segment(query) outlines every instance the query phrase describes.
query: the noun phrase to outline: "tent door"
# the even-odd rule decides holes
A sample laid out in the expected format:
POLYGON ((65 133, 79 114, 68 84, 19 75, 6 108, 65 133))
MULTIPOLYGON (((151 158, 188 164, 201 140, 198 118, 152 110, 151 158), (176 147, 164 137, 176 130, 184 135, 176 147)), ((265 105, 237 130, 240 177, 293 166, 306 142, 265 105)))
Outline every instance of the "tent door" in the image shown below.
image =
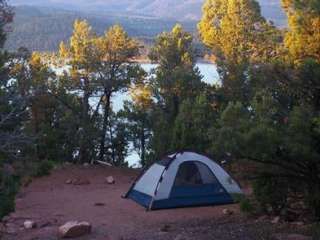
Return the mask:
POLYGON ((175 181, 171 191, 170 198, 197 198, 206 197, 219 196, 227 194, 224 189, 220 183, 216 178, 208 166, 200 162, 194 161, 189 161, 182 163, 179 167, 175 181))

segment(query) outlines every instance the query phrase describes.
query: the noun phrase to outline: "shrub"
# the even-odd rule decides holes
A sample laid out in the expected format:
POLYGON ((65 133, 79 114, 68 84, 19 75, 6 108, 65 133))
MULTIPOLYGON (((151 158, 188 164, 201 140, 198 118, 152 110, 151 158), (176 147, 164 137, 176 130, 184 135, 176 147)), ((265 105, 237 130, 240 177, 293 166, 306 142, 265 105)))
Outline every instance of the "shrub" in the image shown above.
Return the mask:
POLYGON ((312 236, 314 240, 320 239, 320 222, 318 223, 313 224, 312 229, 312 236))
POLYGON ((248 214, 249 214, 253 213, 254 209, 254 207, 251 201, 247 198, 243 198, 240 202, 240 208, 241 212, 248 214))
POLYGON ((43 161, 37 164, 35 170, 34 176, 36 177, 40 177, 49 175, 54 166, 54 164, 50 161, 46 160, 44 161, 43 161))
POLYGON ((271 211, 275 214, 280 214, 282 210, 286 208, 287 206, 288 187, 288 183, 282 179, 268 176, 269 175, 262 174, 253 184, 253 190, 255 198, 258 202, 260 206, 263 211, 269 212, 271 206, 271 211))
POLYGON ((19 186, 19 178, 14 176, 0 176, 0 219, 5 216, 9 214, 11 212, 15 210, 15 195, 17 194, 19 186))

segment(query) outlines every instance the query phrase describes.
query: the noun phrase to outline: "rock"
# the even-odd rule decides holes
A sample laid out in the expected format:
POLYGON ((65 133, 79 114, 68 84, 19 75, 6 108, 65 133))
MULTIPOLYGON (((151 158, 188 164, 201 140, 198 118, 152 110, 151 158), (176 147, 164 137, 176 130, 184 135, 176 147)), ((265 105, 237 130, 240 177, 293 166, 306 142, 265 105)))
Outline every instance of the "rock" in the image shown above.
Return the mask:
POLYGON ((69 180, 66 180, 65 184, 72 184, 72 180, 71 179, 67 179, 69 180))
POLYGON ((113 176, 108 176, 106 179, 106 183, 109 184, 115 184, 115 178, 114 180, 113 176))
POLYGON ((287 236, 287 240, 312 240, 312 237, 302 235, 298 234, 291 234, 287 236))
POLYGON ((88 167, 91 165, 88 163, 84 163, 83 166, 87 168, 88 167))
POLYGON ((95 202, 94 206, 105 206, 107 204, 103 203, 98 203, 100 202, 96 203, 95 202))
POLYGON ((15 225, 11 223, 7 223, 9 224, 6 224, 5 228, 5 232, 12 235, 16 235, 18 232, 18 227, 15 225))
POLYGON ((27 229, 31 229, 36 228, 36 222, 30 220, 26 220, 23 224, 24 228, 27 229))
POLYGON ((71 221, 64 224, 64 225, 59 227, 59 236, 62 238, 73 238, 80 237, 84 235, 90 234, 92 228, 90 223, 86 222, 71 221))
POLYGON ((186 239, 182 234, 178 234, 174 239, 175 240, 186 240, 186 239))
POLYGON ((264 215, 262 216, 261 216, 255 221, 258 222, 263 222, 267 220, 268 218, 268 216, 264 215))
POLYGON ((276 224, 280 222, 280 217, 278 216, 274 218, 271 222, 271 223, 276 224))
POLYGON ((39 223, 39 228, 45 228, 50 226, 53 224, 49 221, 46 221, 42 222, 40 225, 39 223))
POLYGON ((278 240, 312 240, 312 237, 310 237, 298 234, 278 234, 273 236, 273 239, 278 240))
POLYGON ((171 230, 171 226, 169 225, 165 225, 159 229, 161 230, 159 231, 164 232, 169 232, 171 230))
POLYGON ((8 216, 6 216, 2 218, 2 222, 5 223, 9 222, 10 221, 10 217, 8 216))
POLYGON ((305 223, 301 221, 296 221, 298 222, 293 222, 290 224, 297 226, 301 226, 305 225, 305 223))
POLYGON ((76 179, 72 181, 72 184, 75 185, 89 185, 90 183, 91 182, 87 179, 76 179))
POLYGON ((4 224, 0 222, 0 237, 2 232, 3 233, 4 233, 6 228, 5 228, 4 224))
POLYGON ((233 211, 229 209, 223 209, 223 211, 222 211, 224 215, 232 215, 233 213, 233 211))

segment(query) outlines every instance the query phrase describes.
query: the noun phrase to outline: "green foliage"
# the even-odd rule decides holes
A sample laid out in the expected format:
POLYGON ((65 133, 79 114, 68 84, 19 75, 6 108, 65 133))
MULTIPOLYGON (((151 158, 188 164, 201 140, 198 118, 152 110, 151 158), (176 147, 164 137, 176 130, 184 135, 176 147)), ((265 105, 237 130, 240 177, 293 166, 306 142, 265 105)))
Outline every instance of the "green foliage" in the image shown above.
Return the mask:
POLYGON ((243 213, 248 214, 252 214, 254 210, 254 207, 250 199, 246 198, 242 198, 240 202, 240 211, 243 213))
POLYGON ((13 176, 5 176, 0 170, 0 219, 10 213, 10 212, 14 211, 15 207, 15 196, 18 191, 19 185, 19 180, 17 177, 13 176))
POLYGON ((314 223, 312 227, 312 236, 314 240, 315 240, 320 238, 320 223, 314 223))
POLYGON ((274 214, 280 214, 281 210, 287 207, 288 185, 287 181, 283 179, 273 177, 269 175, 262 175, 254 182, 253 187, 254 195, 256 199, 259 203, 262 210, 269 213, 269 207, 271 210, 274 214))
POLYGON ((208 99, 206 95, 202 94, 196 98, 194 102, 188 99, 181 103, 178 116, 176 117, 173 132, 173 139, 171 149, 173 150, 192 149, 199 152, 205 152, 210 145, 210 141, 208 131, 207 131, 214 122, 215 112, 208 99))
POLYGON ((36 163, 35 165, 34 176, 37 177, 41 177, 46 176, 50 174, 52 169, 54 168, 54 163, 52 161, 44 160, 39 163, 36 163))
POLYGON ((223 89, 226 97, 230 100, 247 102, 250 98, 251 88, 247 73, 253 64, 270 61, 274 57, 280 33, 275 27, 270 24, 262 17, 259 4, 254 0, 234 0, 230 1, 222 0, 207 0, 204 5, 202 18, 198 26, 200 36, 205 45, 211 49, 214 61, 217 65, 220 76, 223 83, 223 89))
POLYGON ((228 105, 220 115, 220 117, 218 120, 218 124, 210 129, 210 138, 212 143, 211 147, 211 151, 219 158, 223 157, 226 153, 231 154, 239 155, 242 150, 245 146, 243 133, 246 133, 248 130, 250 122, 248 110, 239 102, 234 103, 230 102, 228 105))

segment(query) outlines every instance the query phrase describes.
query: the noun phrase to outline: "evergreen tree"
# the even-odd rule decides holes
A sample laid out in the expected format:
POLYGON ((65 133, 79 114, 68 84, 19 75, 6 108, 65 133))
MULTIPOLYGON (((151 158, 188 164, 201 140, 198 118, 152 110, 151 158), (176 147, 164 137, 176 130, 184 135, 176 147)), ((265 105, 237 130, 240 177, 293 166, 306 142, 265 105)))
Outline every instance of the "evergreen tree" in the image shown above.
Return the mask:
POLYGON ((67 47, 64 43, 60 43, 60 57, 65 60, 65 65, 71 68, 63 73, 71 79, 69 85, 71 91, 77 92, 81 108, 79 116, 79 127, 78 131, 79 141, 79 161, 84 162, 92 160, 94 156, 94 152, 91 151, 94 149, 92 140, 96 132, 93 116, 94 118, 96 116, 92 114, 94 111, 89 104, 90 97, 93 97, 97 90, 97 68, 100 58, 99 60, 100 55, 99 50, 96 44, 97 38, 88 23, 85 21, 76 20, 74 24, 74 29, 73 34, 70 39, 70 46, 67 47))
POLYGON ((192 35, 184 31, 180 25, 176 25, 171 32, 166 32, 159 35, 156 39, 155 44, 150 53, 150 58, 159 64, 155 71, 155 76, 151 81, 154 96, 157 104, 153 112, 153 137, 151 142, 153 153, 155 157, 160 157, 166 153, 171 147, 173 139, 173 124, 179 112, 180 104, 187 99, 194 100, 204 87, 204 85, 201 81, 201 76, 198 69, 195 65, 196 61, 196 55, 192 35))
POLYGON ((100 101, 102 105, 103 118, 102 125, 100 145, 99 156, 100 161, 104 160, 105 154, 106 134, 108 126, 110 108, 111 106, 111 98, 114 93, 121 92, 128 87, 133 77, 134 79, 137 71, 141 71, 137 65, 130 60, 139 54, 139 47, 137 41, 129 37, 120 25, 115 25, 108 30, 103 37, 100 38, 96 41, 100 56, 99 60, 97 73, 99 77, 98 79, 99 89, 102 93, 100 101))
POLYGON ((307 1, 293 0, 282 0, 283 7, 287 14, 288 18, 289 28, 290 28, 285 37, 285 45, 289 52, 289 56, 291 60, 297 63, 302 61, 307 58, 315 59, 320 64, 320 30, 320 3, 316 0, 307 1))
POLYGON ((275 55, 276 51, 275 47, 279 38, 279 32, 261 16, 260 8, 258 2, 254 0, 207 0, 203 8, 203 16, 198 26, 201 38, 205 45, 211 49, 223 84, 223 88, 226 95, 230 100, 248 101, 250 97, 250 82, 248 78, 248 72, 251 66, 250 64, 255 64, 269 61, 275 55))
POLYGON ((217 113, 215 109, 211 104, 209 100, 205 94, 201 94, 196 98, 194 102, 187 99, 181 105, 177 119, 176 117, 173 133, 173 139, 171 148, 173 151, 177 150, 190 149, 196 151, 202 152, 206 152, 209 148, 211 140, 209 138, 209 130, 214 123, 217 113))

